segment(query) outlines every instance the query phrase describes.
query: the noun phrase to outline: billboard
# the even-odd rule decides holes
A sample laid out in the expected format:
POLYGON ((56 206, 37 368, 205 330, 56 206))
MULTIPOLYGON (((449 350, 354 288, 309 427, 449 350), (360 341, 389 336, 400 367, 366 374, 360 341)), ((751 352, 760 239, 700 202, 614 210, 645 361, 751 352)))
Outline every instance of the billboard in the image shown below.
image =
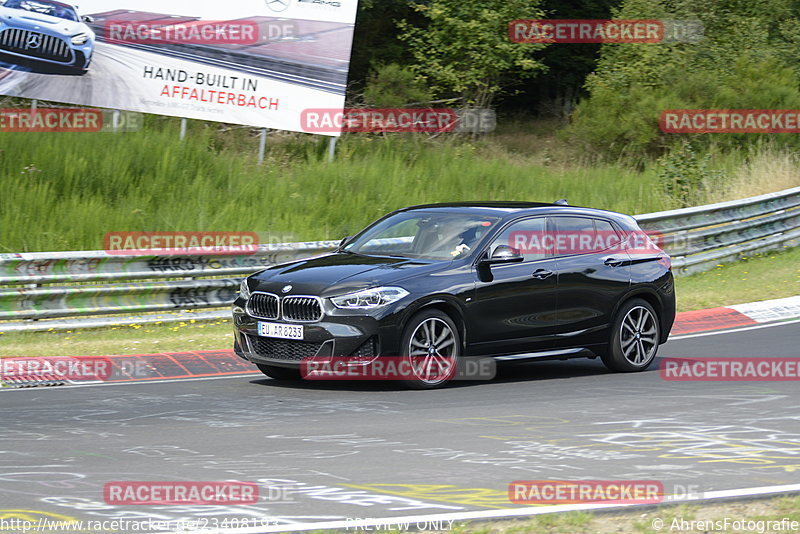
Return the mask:
POLYGON ((143 112, 303 132, 301 117, 306 108, 343 108, 358 0, 75 0, 0 0, 0 94, 80 105, 143 112))

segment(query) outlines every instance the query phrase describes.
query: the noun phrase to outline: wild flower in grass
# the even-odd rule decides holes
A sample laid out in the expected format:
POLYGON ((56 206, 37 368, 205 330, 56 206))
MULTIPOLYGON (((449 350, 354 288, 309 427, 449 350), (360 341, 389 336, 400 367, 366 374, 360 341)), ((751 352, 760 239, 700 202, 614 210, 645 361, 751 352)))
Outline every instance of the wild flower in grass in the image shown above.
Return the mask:
POLYGON ((30 176, 37 174, 42 172, 42 170, 38 168, 33 164, 32 164, 25 166, 23 170, 20 174, 26 174, 30 176))

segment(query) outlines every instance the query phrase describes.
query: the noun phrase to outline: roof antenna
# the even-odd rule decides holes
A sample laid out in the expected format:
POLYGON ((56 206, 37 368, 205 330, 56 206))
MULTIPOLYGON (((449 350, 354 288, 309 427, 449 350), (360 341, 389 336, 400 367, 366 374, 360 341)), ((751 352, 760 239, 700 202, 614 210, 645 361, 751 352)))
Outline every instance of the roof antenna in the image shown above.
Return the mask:
POLYGON ((569 205, 566 199, 561 199, 554 202, 554 205, 558 205, 567 206, 569 205))

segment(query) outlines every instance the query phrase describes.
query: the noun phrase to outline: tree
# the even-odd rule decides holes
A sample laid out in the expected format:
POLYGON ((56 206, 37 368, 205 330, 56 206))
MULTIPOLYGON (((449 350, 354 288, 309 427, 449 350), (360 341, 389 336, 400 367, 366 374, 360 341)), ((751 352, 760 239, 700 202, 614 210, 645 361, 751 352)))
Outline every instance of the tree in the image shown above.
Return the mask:
POLYGON ((354 35, 354 39, 349 72, 349 80, 353 91, 357 94, 363 90, 369 76, 382 66, 395 63, 406 67, 412 60, 404 43, 398 39, 397 20, 408 19, 415 25, 424 24, 424 19, 411 9, 406 1, 390 0, 360 0, 354 35))
MULTIPOLYGON (((583 88, 587 75, 595 69, 601 46, 600 44, 583 44, 571 43, 550 46, 535 54, 547 68, 547 72, 535 79, 525 82, 518 97, 507 98, 508 105, 530 110, 534 110, 561 118, 567 119, 579 97, 584 96, 583 88)), ((617 7, 621 0, 572 0, 568 2, 561 0, 543 0, 541 7, 545 13, 545 19, 610 19, 612 8, 617 7)))
MULTIPOLYGON (((566 134, 589 149, 611 159, 624 155, 640 158, 660 154, 687 141, 694 134, 664 134, 659 129, 660 111, 671 109, 800 109, 800 55, 796 46, 800 40, 800 7, 795 0, 706 0, 703 4, 692 0, 625 0, 613 18, 636 19, 699 20, 704 28, 704 37, 698 41, 649 44, 603 44, 596 71, 588 76, 586 86, 590 96, 578 105, 566 134)), ((734 148, 767 138, 778 144, 800 146, 796 136, 761 134, 726 134, 717 136, 701 135, 696 141, 699 149, 714 141, 718 146, 734 148)))
POLYGON ((427 24, 423 27, 413 25, 405 19, 399 22, 400 39, 408 43, 409 50, 415 62, 411 67, 438 97, 458 97, 464 106, 489 107, 497 95, 525 78, 530 78, 545 70, 544 65, 532 56, 535 51, 543 49, 546 45, 535 43, 514 43, 508 37, 508 24, 514 19, 535 19, 544 17, 539 6, 541 0, 483 0, 476 2, 461 0, 430 0, 424 4, 414 3, 411 7, 426 19, 427 24))
POLYGON ((432 98, 427 88, 416 79, 412 71, 395 63, 379 67, 368 79, 364 93, 364 103, 368 106, 378 108, 399 108, 414 105, 426 105, 432 98))

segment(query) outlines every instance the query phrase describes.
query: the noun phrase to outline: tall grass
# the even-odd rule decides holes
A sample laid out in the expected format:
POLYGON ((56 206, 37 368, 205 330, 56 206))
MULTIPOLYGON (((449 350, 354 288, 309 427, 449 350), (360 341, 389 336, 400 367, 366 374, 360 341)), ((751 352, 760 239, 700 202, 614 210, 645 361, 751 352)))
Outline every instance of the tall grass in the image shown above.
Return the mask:
POLYGON ((429 140, 418 136, 346 137, 340 143, 336 162, 325 161, 326 140, 312 136, 292 135, 270 137, 268 159, 263 167, 255 164, 256 141, 245 129, 220 135, 217 127, 196 123, 185 141, 179 141, 175 121, 152 121, 144 131, 125 134, 84 134, 0 133, 0 252, 102 249, 103 235, 111 231, 258 231, 304 240, 335 238, 350 234, 390 210, 417 203, 466 200, 516 200, 551 201, 566 197, 571 203, 637 214, 669 208, 671 200, 662 193, 652 168, 634 171, 621 165, 554 166, 475 142, 429 140))

